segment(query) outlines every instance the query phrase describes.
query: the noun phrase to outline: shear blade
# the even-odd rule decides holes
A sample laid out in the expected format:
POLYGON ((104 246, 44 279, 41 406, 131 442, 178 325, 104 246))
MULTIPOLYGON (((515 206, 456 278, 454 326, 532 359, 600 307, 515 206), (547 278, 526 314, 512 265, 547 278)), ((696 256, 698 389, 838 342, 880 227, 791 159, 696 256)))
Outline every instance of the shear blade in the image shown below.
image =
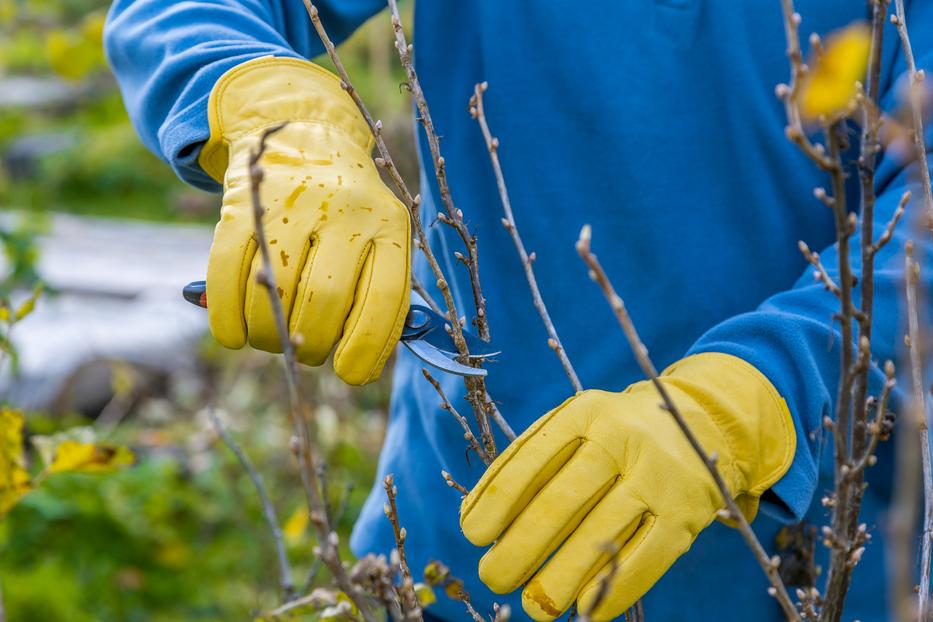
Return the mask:
POLYGON ((417 357, 428 364, 445 372, 457 375, 469 377, 483 377, 487 375, 487 370, 480 368, 476 368, 464 365, 450 358, 429 343, 419 340, 403 340, 402 343, 417 357))

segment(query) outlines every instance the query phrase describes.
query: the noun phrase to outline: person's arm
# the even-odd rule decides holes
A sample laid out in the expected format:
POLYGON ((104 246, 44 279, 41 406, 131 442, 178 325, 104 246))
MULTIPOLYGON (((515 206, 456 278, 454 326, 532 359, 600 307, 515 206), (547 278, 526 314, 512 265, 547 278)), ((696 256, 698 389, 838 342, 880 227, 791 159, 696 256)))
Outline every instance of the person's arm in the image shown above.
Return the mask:
MULTIPOLYGON (((170 163, 182 179, 201 188, 215 190, 219 185, 198 166, 199 146, 209 138, 207 103, 211 88, 226 71, 247 61, 264 56, 311 58, 323 52, 323 48, 311 25, 302 0, 115 0, 110 9, 105 29, 104 42, 108 60, 119 82, 126 107, 137 131, 148 148, 170 163)), ((336 42, 344 40, 361 24, 385 5, 378 0, 336 0, 316 3, 329 33, 336 42)))
MULTIPOLYGON (((595 604, 594 621, 616 619, 652 586, 717 516, 723 502, 721 494, 674 420, 660 409, 656 386, 640 381, 620 393, 584 390, 539 419, 496 458, 461 504, 461 529, 475 546, 491 546, 479 563, 479 578, 497 594, 522 588, 522 606, 528 615, 541 622, 556 619, 575 602, 585 612, 595 604)), ((716 459, 723 481, 748 521, 752 521, 762 499, 778 501, 767 505, 799 520, 810 506, 815 493, 823 417, 832 415, 839 379, 841 335, 832 317, 840 304, 807 271, 794 288, 773 296, 753 312, 734 317, 710 329, 683 358, 663 372, 657 382, 670 395, 701 446, 716 459)), ((876 360, 893 359, 903 332, 904 242, 914 238, 925 279, 930 279, 930 231, 924 223, 921 190, 910 181, 916 169, 898 164, 894 153, 886 153, 878 165, 875 238, 881 235, 906 188, 915 191, 909 212, 875 262, 873 354, 876 360)), ((933 3, 916 4, 908 16, 919 67, 933 64, 933 3)), ((894 79, 905 71, 902 55, 894 49, 898 41, 889 27, 882 104, 888 111, 895 107, 894 79)), ((821 254, 828 271, 838 280, 838 256, 832 247, 821 254)), ((881 371, 872 369, 873 395, 880 392, 881 371)), ((859 237, 852 240, 854 266, 859 267, 859 237)))
MULTIPOLYGON (((234 349, 247 345, 274 353, 282 349, 271 301, 257 282, 262 266, 254 224, 249 162, 260 136, 267 136, 260 201, 265 209, 263 225, 272 257, 275 284, 298 361, 320 366, 333 350, 336 375, 352 385, 376 380, 399 339, 409 303, 411 223, 406 209, 383 183, 371 157, 373 137, 359 110, 336 76, 302 58, 320 51, 302 1, 294 0, 117 0, 111 9, 105 34, 108 56, 119 81, 130 115, 147 145, 170 163, 182 178, 208 190, 223 184, 224 197, 207 267, 208 318, 212 334, 222 344, 234 349)), ((382 5, 376 0, 347 0, 321 4, 321 18, 338 41, 382 5)))
MULTIPOLYGON (((797 445, 793 465, 765 498, 778 503, 766 503, 763 508, 779 517, 800 520, 810 505, 816 488, 824 428, 823 417, 834 417, 839 382, 841 332, 832 315, 839 310, 839 300, 818 283, 809 267, 791 290, 770 297, 757 310, 727 320, 708 331, 689 352, 721 352, 743 358, 765 374, 786 400, 795 422, 797 445)), ((912 157, 913 146, 908 139, 901 150, 885 152, 877 164, 874 238, 880 237, 906 190, 912 191, 912 199, 889 244, 876 256, 873 317, 872 358, 879 364, 871 367, 870 394, 878 396, 883 382, 883 364, 887 359, 899 363, 896 353, 903 339, 905 315, 904 245, 912 239, 916 247, 915 257, 923 264, 924 289, 931 292, 931 236, 923 215, 923 192, 918 181, 917 165, 904 166, 904 155, 912 157)), ((907 69, 895 28, 886 26, 880 104, 889 114, 904 103, 897 98, 907 69)), ((912 2, 907 15, 913 49, 918 68, 933 68, 933 3, 912 2)), ((821 261, 838 284, 838 252, 835 245, 820 252, 821 261)), ((851 261, 855 275, 861 282, 860 223, 851 242, 851 261)), ((928 122, 925 129, 928 152, 933 144, 933 123, 928 122)), ((858 196, 848 196, 850 210, 858 210, 858 196)), ((857 175, 854 163, 846 169, 850 175, 857 175)), ((858 305, 859 284, 853 290, 858 305)))

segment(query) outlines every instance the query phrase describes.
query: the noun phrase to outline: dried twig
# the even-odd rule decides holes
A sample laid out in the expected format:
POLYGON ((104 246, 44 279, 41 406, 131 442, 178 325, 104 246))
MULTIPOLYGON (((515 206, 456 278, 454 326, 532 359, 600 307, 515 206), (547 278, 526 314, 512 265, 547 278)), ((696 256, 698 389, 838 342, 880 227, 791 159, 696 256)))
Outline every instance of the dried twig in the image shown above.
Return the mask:
POLYGON ((469 490, 454 480, 452 476, 446 471, 441 470, 441 475, 445 480, 448 486, 456 490, 465 496, 469 494, 469 490))
POLYGON ((791 64, 791 85, 781 85, 777 87, 776 93, 785 103, 788 125, 785 130, 788 139, 798 145, 804 153, 822 169, 827 172, 837 166, 826 154, 822 145, 812 143, 807 136, 803 128, 800 112, 796 103, 806 74, 806 69, 800 44, 798 30, 801 19, 800 15, 795 12, 792 0, 781 0, 784 19, 785 32, 788 44, 787 55, 791 64))
POLYGON ((920 303, 918 293, 920 278, 920 266, 913 257, 914 251, 912 242, 908 241, 905 247, 905 264, 908 325, 908 335, 906 341, 910 363, 913 399, 912 415, 916 417, 916 422, 910 426, 916 429, 920 443, 920 452, 923 478, 923 504, 924 508, 921 541, 920 580, 918 594, 918 620, 927 620, 930 607, 930 587, 931 559, 933 552, 931 537, 933 533, 933 466, 928 431, 928 414, 923 373, 923 364, 927 354, 926 339, 920 324, 920 303))
POLYGON ((396 503, 397 491, 392 473, 384 477, 383 483, 388 501, 384 505, 384 511, 392 526, 398 555, 398 564, 401 577, 401 584, 398 588, 405 615, 420 618, 420 609, 419 602, 414 590, 414 583, 410 569, 408 565, 405 549, 405 544, 407 536, 407 529, 401 527, 396 503))
POLYGON ((480 458, 487 466, 492 462, 476 438, 472 431, 466 418, 461 415, 452 404, 444 392, 439 382, 430 374, 426 368, 422 368, 423 375, 434 388, 442 400, 440 404, 441 408, 449 412, 459 423, 464 431, 464 439, 468 442, 469 446, 480 458))
POLYGON ((787 619, 793 622, 802 621, 778 572, 779 559, 769 557, 737 505, 716 465, 716 458, 706 452, 684 418, 664 385, 659 379, 658 373, 625 307, 623 300, 619 297, 595 255, 590 251, 591 230, 588 225, 583 227, 577 246, 577 250, 590 271, 591 278, 598 284, 623 330, 641 369, 654 385, 664 403, 664 407, 673 417, 695 452, 699 456, 712 477, 727 507, 726 516, 736 523, 737 528, 772 585, 768 593, 776 598, 787 619))
POLYGON ((412 274, 411 279, 411 287, 415 292, 419 294, 426 303, 432 310, 441 315, 446 315, 440 307, 416 276, 412 274))
POLYGON ((894 0, 896 15, 891 16, 891 21, 896 27, 900 38, 909 77, 909 99, 911 111, 912 125, 911 132, 924 195, 924 209, 928 219, 933 223, 933 190, 931 190, 931 177, 925 143, 921 89, 926 73, 917 69, 911 45, 906 22, 906 14, 903 0, 894 0))
MULTIPOLYGON (((415 245, 425 256, 447 308, 446 316, 450 321, 450 333, 463 363, 479 365, 477 359, 470 359, 467 345, 464 338, 459 314, 448 282, 432 250, 420 216, 421 195, 412 195, 400 174, 382 136, 382 125, 380 121, 375 121, 355 89, 338 55, 334 44, 321 23, 318 10, 310 0, 303 0, 312 24, 321 40, 341 79, 341 85, 350 95, 373 134, 379 155, 375 160, 376 165, 386 170, 399 192, 404 203, 409 210, 415 235, 415 245)), ((483 378, 471 378, 464 381, 467 386, 466 400, 470 403, 481 432, 481 439, 487 453, 493 458, 496 454, 495 442, 488 421, 490 413, 488 394, 483 378)), ((477 301, 477 321, 482 320, 478 326, 487 326, 486 335, 488 339, 488 326, 485 319, 485 302, 480 295, 477 301)), ((400 57, 404 54, 409 61, 405 71, 412 74, 417 82, 410 56, 410 47, 406 44, 399 48, 400 57)), ((458 210, 448 215, 447 221, 462 223, 462 215, 458 210)), ((396 36, 404 39, 396 9, 392 25, 399 24, 396 36)), ((470 281, 476 294, 479 283, 478 276, 470 281)), ((434 164, 443 169, 445 164, 441 158, 434 164)), ((478 263, 471 260, 468 264, 478 268, 478 263)), ((427 106, 421 93, 422 103, 427 106)), ((429 130, 433 133, 433 123, 429 130)))
POLYGON ((805 242, 799 241, 797 246, 806 259, 814 268, 814 278, 823 284, 825 288, 839 298, 842 295, 840 289, 821 262, 819 253, 811 250, 805 242))
POLYGON ((258 147, 250 152, 249 165, 250 188, 253 211, 256 241, 262 260, 262 269, 256 276, 256 281, 267 290, 282 349, 283 365, 289 403, 289 416, 294 437, 292 448, 299 464, 299 469, 310 513, 310 519, 317 532, 320 556, 331 571, 337 584, 353 602, 366 622, 377 622, 368 603, 358 588, 351 582, 339 557, 337 534, 332 528, 324 506, 316 475, 316 461, 306 414, 307 410, 298 388, 298 369, 293 344, 290 337, 281 299, 278 295, 271 256, 262 221, 265 211, 261 202, 260 189, 264 174, 259 162, 265 152, 268 137, 283 128, 285 123, 265 129, 259 137, 258 147))
POLYGON ((402 66, 406 73, 407 85, 411 93, 419 114, 418 120, 423 127, 428 143, 440 195, 447 214, 438 213, 438 220, 451 226, 461 238, 468 255, 462 258, 468 269, 476 310, 475 323, 479 337, 487 341, 490 337, 485 298, 482 293, 479 274, 477 241, 475 236, 470 233, 463 219, 463 214, 455 206, 448 182, 446 170, 446 163, 440 149, 440 139, 434 126, 430 111, 414 65, 412 56, 413 45, 407 42, 396 0, 387 0, 390 11, 396 40, 395 44, 402 66))
MULTIPOLYGON (((330 522, 335 528, 339 525, 349 506, 350 496, 354 487, 352 482, 346 484, 343 497, 337 511, 331 514, 330 522)), ((308 593, 312 588, 322 565, 320 557, 315 557, 307 574, 301 593, 308 593)))
POLYGON ((545 326, 548 336, 548 345, 557 355, 576 393, 582 391, 583 387, 568 357, 547 309, 539 289, 533 266, 535 257, 533 253, 529 254, 526 250, 515 221, 504 176, 498 156, 499 140, 491 134, 484 111, 483 96, 488 87, 486 81, 475 85, 474 94, 470 101, 470 114, 478 123, 483 134, 495 176, 499 194, 505 216, 502 220, 502 224, 510 234, 521 260, 531 292, 534 305, 545 326))
MULTIPOLYGON (((868 397, 868 378, 871 367, 871 342, 874 288, 874 259, 878 252, 890 239, 903 211, 903 202, 878 240, 874 241, 875 168, 879 147, 878 134, 883 121, 878 103, 884 23, 890 0, 872 0, 871 40, 865 89, 856 96, 862 115, 861 153, 858 161, 861 186, 861 273, 858 308, 855 304, 855 279, 850 252, 850 241, 858 225, 856 217, 847 210, 845 190, 845 175, 841 154, 848 145, 844 122, 835 116, 821 119, 828 147, 811 143, 803 131, 798 97, 808 71, 803 61, 798 30, 802 18, 794 11, 793 0, 781 0, 791 73, 791 85, 778 85, 777 94, 784 101, 788 120, 787 135, 817 166, 829 174, 832 182, 832 196, 817 188, 816 197, 833 210, 838 260, 838 278, 833 280, 819 261, 819 256, 801 243, 801 250, 816 270, 816 276, 840 301, 840 310, 835 316, 841 335, 841 370, 835 405, 835 419, 826 423, 833 432, 835 463, 835 485, 833 494, 824 501, 832 510, 832 525, 824 530, 824 541, 832 549, 820 621, 836 622, 840 620, 853 569, 861 557, 868 537, 866 527, 858 522, 864 488, 864 468, 874 462, 873 453, 884 423, 883 412, 870 421, 872 399, 868 397)), ((819 54, 822 45, 816 34, 811 36, 811 46, 819 54)))
POLYGON ((273 541, 279 568, 280 586, 284 602, 290 602, 295 596, 292 574, 285 547, 282 533, 276 511, 267 491, 262 477, 242 448, 232 436, 212 406, 208 406, 207 413, 217 434, 236 457, 239 462, 250 478, 261 502, 263 514, 273 541))

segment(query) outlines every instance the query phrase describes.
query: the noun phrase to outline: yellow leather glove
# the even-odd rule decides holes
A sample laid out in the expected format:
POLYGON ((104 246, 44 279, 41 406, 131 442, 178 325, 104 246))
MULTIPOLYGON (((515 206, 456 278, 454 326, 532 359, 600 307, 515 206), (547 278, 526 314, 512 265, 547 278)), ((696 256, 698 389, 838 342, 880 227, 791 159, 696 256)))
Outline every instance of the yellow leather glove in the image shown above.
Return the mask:
MULTIPOLYGON (((636 383, 621 393, 585 390, 538 420, 511 444, 492 464, 461 506, 461 526, 467 538, 478 547, 496 542, 480 561, 479 578, 496 593, 509 593, 524 584, 522 599, 524 610, 537 621, 552 621, 577 601, 581 611, 589 611, 610 562, 609 551, 618 550, 618 570, 605 597, 593 613, 596 620, 609 620, 622 614, 659 579, 725 505, 712 479, 669 413, 660 408, 661 399, 650 381, 636 383)), ((749 521, 756 514, 760 495, 781 477, 791 464, 795 446, 794 426, 783 399, 761 372, 743 360, 724 354, 706 353, 687 357, 663 372, 661 380, 707 452, 717 452, 719 469, 749 521)))
POLYGON ((350 384, 363 384, 378 378, 401 333, 409 302, 410 264, 410 222, 406 209, 382 182, 370 156, 373 140, 367 125, 336 76, 306 61, 268 57, 242 64, 226 72, 213 87, 209 100, 210 137, 198 158, 203 170, 224 184, 223 209, 215 231, 207 272, 210 329, 217 340, 230 349, 246 345, 272 352, 282 351, 266 290, 254 279, 262 263, 256 247, 248 167, 249 157, 263 129, 288 121, 288 125, 268 138, 267 149, 260 163, 265 173, 260 196, 266 211, 264 226, 273 259, 276 280, 300 363, 320 365, 339 341, 333 361, 337 375, 350 384))

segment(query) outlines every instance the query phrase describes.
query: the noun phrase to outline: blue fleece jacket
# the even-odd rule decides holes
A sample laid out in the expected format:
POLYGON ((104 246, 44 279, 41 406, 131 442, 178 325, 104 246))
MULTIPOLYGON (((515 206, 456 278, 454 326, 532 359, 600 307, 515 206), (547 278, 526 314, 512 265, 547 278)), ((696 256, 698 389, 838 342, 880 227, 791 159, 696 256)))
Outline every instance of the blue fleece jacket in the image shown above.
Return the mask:
MULTIPOLYGON (((838 302, 813 279, 796 247, 799 239, 819 250, 830 273, 837 268, 831 213, 813 197, 813 188, 829 183, 784 137, 785 114, 773 88, 789 76, 778 0, 600 0, 581 5, 567 1, 477 0, 470 2, 420 2, 415 17, 416 64, 440 134, 454 197, 479 239, 480 263, 493 340, 503 354, 491 368, 489 389, 514 428, 521 431, 573 390, 548 347, 511 240, 501 226, 498 196, 481 135, 466 110, 474 83, 487 80, 486 113, 502 144, 500 156, 525 244, 536 253, 543 296, 585 387, 620 390, 642 377, 612 314, 573 251, 581 224, 593 224, 595 249, 618 286, 659 368, 693 352, 716 351, 740 356, 764 372, 787 400, 797 428, 796 456, 790 471, 770 492, 755 528, 771 551, 780 520, 805 518, 820 526, 829 519, 818 498, 831 486, 829 442, 820 421, 832 412, 838 385, 840 334, 831 319, 838 302)), ((217 189, 196 163, 199 150, 209 133, 205 104, 212 86, 223 71, 263 54, 312 58, 323 51, 299 0, 115 0, 106 29, 107 51, 135 125, 146 144, 194 186, 217 189)), ((394 473, 400 490, 399 513, 409 532, 408 557, 416 568, 437 557, 463 579, 479 610, 490 611, 493 601, 510 603, 517 619, 523 619, 518 593, 495 597, 478 580, 475 567, 482 551, 469 545, 458 530, 458 497, 438 476, 442 468, 468 487, 481 475, 482 464, 465 461, 462 431, 439 409, 437 396, 420 375, 421 362, 401 350, 395 368, 391 416, 377 474, 394 473)), ((753 560, 735 531, 714 523, 646 598, 649 620, 778 620, 780 615, 753 560)), ((891 450, 886 445, 870 473, 864 518, 875 536, 856 572, 847 617, 872 622, 885 619, 882 511, 890 492, 891 450)), ((878 260, 875 306, 875 359, 892 359, 902 331, 903 245, 912 230, 908 216, 878 260)), ((805 32, 826 33, 867 17, 865 5, 847 0, 797 0, 805 32)), ((392 533, 382 514, 383 492, 377 484, 364 508, 351 541, 356 553, 391 550, 392 533)), ((877 228, 886 223, 913 176, 894 152, 881 155, 877 179, 877 228)), ((321 20, 338 42, 384 6, 381 0, 321 0, 321 20)), ((913 0, 908 15, 918 66, 933 68, 933 3, 913 0)), ((447 268, 461 309, 470 308, 469 283, 450 255, 458 246, 445 227, 430 226, 430 235, 447 268)), ((884 46, 883 105, 896 106, 896 84, 905 67, 893 27, 887 26, 884 46)), ((425 222, 435 223, 437 188, 422 175, 425 222)), ((446 620, 465 619, 461 604, 443 598, 431 609, 446 620)), ((851 166, 848 187, 851 206, 859 205, 857 170, 851 166)), ((452 398, 464 392, 458 378, 445 378, 445 389, 452 398)), ((423 283, 433 282, 422 257, 413 268, 423 283)))

